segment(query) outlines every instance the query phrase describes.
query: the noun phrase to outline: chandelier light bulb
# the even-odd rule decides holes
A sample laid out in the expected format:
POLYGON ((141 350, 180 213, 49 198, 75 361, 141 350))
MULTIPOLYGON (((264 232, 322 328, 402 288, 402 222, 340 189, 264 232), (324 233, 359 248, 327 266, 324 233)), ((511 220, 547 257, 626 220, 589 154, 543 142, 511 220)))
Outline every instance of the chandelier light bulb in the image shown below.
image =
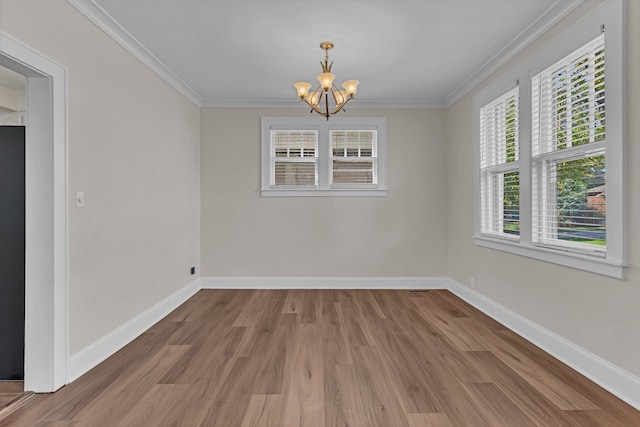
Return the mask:
POLYGON ((320 97, 320 93, 316 91, 311 93, 307 96, 307 102, 312 106, 317 106, 319 102, 320 97))
POLYGON ((317 78, 324 91, 326 92, 331 88, 333 84, 333 80, 335 79, 335 75, 329 72, 323 72, 317 76, 317 78))
POLYGON ((342 87, 345 89, 347 94, 351 97, 355 96, 357 92, 357 89, 359 82, 358 80, 348 80, 343 83, 342 87))
POLYGON ((333 92, 336 105, 341 105, 345 103, 347 99, 347 95, 346 91, 335 91, 333 92))
POLYGON ((302 99, 306 96, 307 96, 309 89, 313 86, 309 83, 305 82, 298 82, 294 85, 297 91, 299 97, 302 99))

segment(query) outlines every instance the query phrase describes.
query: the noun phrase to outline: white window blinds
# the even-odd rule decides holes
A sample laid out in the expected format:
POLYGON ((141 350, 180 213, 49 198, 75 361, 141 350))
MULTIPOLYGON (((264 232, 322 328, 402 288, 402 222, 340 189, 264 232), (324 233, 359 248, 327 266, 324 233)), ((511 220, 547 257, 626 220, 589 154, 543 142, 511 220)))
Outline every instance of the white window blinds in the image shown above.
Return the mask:
POLYGON ((519 234, 520 227, 519 180, 519 134, 518 87, 515 88, 481 108, 479 112, 480 130, 480 223, 482 233, 508 238, 516 238, 519 234))
POLYGON ((568 55, 532 78, 532 197, 533 201, 532 224, 532 242, 536 244, 575 252, 604 253, 606 249, 606 202, 605 157, 606 136, 605 119, 605 62, 604 33, 589 43, 568 55))
POLYGON ((330 121, 314 116, 297 116, 295 117, 261 117, 261 195, 269 197, 318 197, 386 196, 386 117, 332 117, 330 121))
POLYGON ((374 130, 332 130, 330 133, 332 154, 331 171, 331 184, 337 184, 358 185, 377 184, 377 132, 374 130))
POLYGON ((314 130, 271 130, 271 185, 282 187, 296 187, 312 188, 317 186, 317 174, 318 132, 314 130))

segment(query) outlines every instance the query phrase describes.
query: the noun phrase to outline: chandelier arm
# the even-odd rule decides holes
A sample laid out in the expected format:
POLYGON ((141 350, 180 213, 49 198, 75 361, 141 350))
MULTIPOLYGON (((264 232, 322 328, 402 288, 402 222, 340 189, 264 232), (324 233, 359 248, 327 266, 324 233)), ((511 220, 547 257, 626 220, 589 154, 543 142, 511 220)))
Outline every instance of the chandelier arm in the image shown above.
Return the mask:
MULTIPOLYGON (((348 101, 349 101, 356 98, 348 98, 340 107, 336 107, 335 111, 331 112, 329 112, 328 107, 328 100, 329 99, 325 98, 327 108, 326 111, 322 111, 321 109, 316 106, 311 104, 306 100, 301 100, 304 102, 311 108, 310 113, 315 112, 327 118, 327 119, 331 116, 336 114, 341 111, 347 111, 344 108, 348 101)), ((325 97, 329 96, 325 93, 325 97)))
POLYGON ((322 86, 323 85, 319 84, 318 85, 316 88, 313 92, 314 94, 318 94, 318 100, 316 104, 314 105, 319 105, 321 101, 321 96, 323 92, 322 86))
POLYGON ((345 105, 352 99, 354 98, 347 98, 343 104, 342 105, 339 111, 342 110, 344 110, 345 105))
MULTIPOLYGON (((334 101, 336 101, 336 112, 339 111, 338 106, 338 104, 335 95, 334 89, 339 93, 340 93, 341 98, 342 96, 341 92, 339 89, 333 82, 331 90, 332 94, 334 97, 334 101)), ((344 101, 342 104, 343 106, 346 102, 348 97, 347 98, 346 93, 344 97, 343 96, 344 101)))
POLYGON ((351 99, 355 99, 354 97, 350 97, 345 100, 345 102, 338 108, 336 108, 335 112, 331 114, 334 115, 341 111, 346 111, 346 109, 344 109, 344 107, 351 99))
POLYGON ((308 102, 309 101, 305 99, 301 100, 304 102, 311 108, 310 113, 315 112, 323 116, 325 116, 325 113, 320 110, 319 108, 308 102))
MULTIPOLYGON (((316 112, 327 119, 341 111, 346 111, 344 108, 349 101, 354 98, 355 88, 351 89, 352 93, 348 93, 340 90, 335 84, 332 77, 330 87, 325 89, 322 85, 326 80, 324 76, 317 88, 313 92, 308 92, 300 98, 311 108, 310 113, 316 112), (329 108, 329 93, 331 93, 335 107, 333 112, 329 108), (324 95, 324 112, 321 105, 323 93, 324 95), (335 96, 337 92, 340 96, 335 96)), ((329 63, 329 50, 335 46, 330 42, 323 42, 320 46, 325 52, 324 62, 320 61, 323 73, 330 73, 334 62, 329 63)), ((297 85, 296 83, 296 88, 300 91, 297 85)), ((357 87, 357 80, 355 85, 357 87)))
MULTIPOLYGON (((335 103, 335 108, 334 112, 330 113, 332 115, 336 114, 339 110, 339 105, 336 99, 335 90, 336 92, 337 90, 339 94, 339 90, 332 82, 332 88, 331 86, 330 91, 333 97, 333 99, 335 103)), ((327 113, 329 109, 327 104, 327 106, 327 113)))

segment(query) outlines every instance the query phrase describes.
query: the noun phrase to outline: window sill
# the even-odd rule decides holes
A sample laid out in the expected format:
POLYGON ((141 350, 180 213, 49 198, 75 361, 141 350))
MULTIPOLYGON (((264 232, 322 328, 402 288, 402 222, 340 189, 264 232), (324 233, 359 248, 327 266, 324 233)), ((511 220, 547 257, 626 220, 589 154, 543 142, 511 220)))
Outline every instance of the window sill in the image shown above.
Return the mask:
POLYGON ((527 245, 522 243, 488 237, 477 234, 474 238, 476 245, 483 247, 497 250, 569 267, 624 280, 626 263, 619 261, 609 260, 595 256, 566 252, 549 248, 527 245))
POLYGON ((384 189, 356 189, 350 188, 352 189, 261 189, 261 197, 345 197, 385 197, 388 191, 384 189))

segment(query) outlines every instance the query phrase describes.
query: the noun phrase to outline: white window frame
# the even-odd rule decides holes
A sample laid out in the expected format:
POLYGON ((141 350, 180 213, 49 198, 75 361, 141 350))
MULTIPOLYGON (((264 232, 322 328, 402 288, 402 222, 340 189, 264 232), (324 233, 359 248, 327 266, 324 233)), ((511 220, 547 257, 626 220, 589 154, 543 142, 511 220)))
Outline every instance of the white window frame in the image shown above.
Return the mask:
POLYGON ((318 134, 317 129, 281 129, 277 127, 270 128, 269 137, 269 152, 270 162, 269 166, 270 170, 269 184, 270 188, 276 187, 282 189, 313 189, 317 188, 318 176, 318 134), (294 132, 301 131, 314 131, 316 139, 314 150, 314 156, 310 157, 304 156, 304 150, 301 146, 300 148, 302 156, 292 157, 277 157, 275 147, 271 144, 272 142, 273 131, 290 131, 294 132), (275 167, 276 163, 310 163, 314 163, 315 184, 303 185, 275 185, 276 178, 275 167))
POLYGON ((386 117, 333 117, 328 120, 319 116, 273 117, 264 115, 261 119, 261 195, 265 197, 310 196, 386 196, 386 117), (271 130, 314 130, 318 131, 317 170, 317 184, 314 188, 304 187, 280 186, 272 185, 271 130), (375 130, 377 146, 376 169, 377 182, 373 184, 331 184, 333 159, 330 135, 331 130, 375 130))
POLYGON ((626 143, 626 1, 610 0, 599 7, 537 51, 507 71, 473 98, 474 136, 474 240, 477 245, 617 278, 623 278, 627 264, 626 251, 627 202, 626 143), (536 245, 532 243, 532 106, 531 79, 545 69, 597 37, 604 30, 605 34, 606 80, 606 135, 607 235, 606 254, 592 254, 567 251, 561 248, 536 245), (519 85, 520 198, 520 236, 518 240, 501 238, 481 233, 480 219, 480 162, 479 109, 513 88, 515 84, 519 85))
MULTIPOLYGON (((536 132, 536 126, 541 126, 545 119, 539 116, 541 104, 555 101, 555 99, 544 99, 532 94, 532 118, 533 122, 532 137, 532 195, 533 199, 532 240, 536 245, 547 246, 558 249, 565 248, 570 251, 601 257, 606 255, 606 246, 586 245, 582 243, 557 239, 560 232, 557 217, 558 212, 556 191, 550 191, 551 188, 557 188, 557 179, 555 173, 559 163, 606 154, 607 137, 600 142, 595 142, 595 127, 590 122, 589 133, 590 142, 572 147, 572 137, 567 137, 565 148, 557 149, 552 143, 555 139, 551 128, 543 132, 536 132)), ((536 92, 542 83, 542 79, 546 80, 551 70, 556 70, 560 64, 574 63, 579 58, 584 58, 588 52, 589 67, 594 67, 596 58, 590 54, 606 40, 603 32, 593 40, 574 52, 570 57, 564 57, 559 63, 553 64, 551 68, 532 76, 533 85, 532 92, 536 92)), ((567 132, 571 132, 573 119, 571 115, 571 97, 567 97, 565 107, 567 111, 566 121, 568 126, 567 132)), ((587 92, 590 104, 594 105, 595 87, 593 77, 589 82, 587 92)), ((552 93, 544 94, 551 97, 552 93)))
MULTIPOLYGON (((480 229, 482 233, 510 240, 519 240, 519 234, 508 234, 503 232, 504 224, 504 174, 514 172, 520 172, 519 143, 518 131, 516 127, 516 159, 508 163, 505 145, 505 151, 495 152, 492 159, 486 159, 486 164, 482 165, 482 147, 490 141, 483 141, 483 129, 479 129, 479 171, 480 177, 479 190, 482 194, 483 184, 487 185, 484 193, 488 195, 484 205, 480 199, 479 213, 480 229), (501 175, 496 189, 496 184, 493 178, 497 174, 501 175), (497 224, 490 221, 494 216, 498 218, 497 224), (497 191, 499 197, 494 197, 497 191)), ((513 92, 519 95, 519 89, 516 82, 501 95, 479 107, 478 112, 481 116, 483 110, 490 106, 495 107, 497 103, 503 105, 513 92)), ((481 117, 479 118, 479 126, 484 128, 481 117)), ((516 126, 520 115, 517 111, 516 126)), ((493 147, 492 152, 497 148, 493 147)), ((504 131, 507 129, 498 129, 504 131)))
MULTIPOLYGON (((333 143, 331 134, 335 131, 363 131, 378 130, 376 129, 354 129, 349 126, 345 127, 337 126, 331 126, 329 130, 330 160, 330 169, 329 173, 330 185, 331 189, 349 189, 357 185, 357 188, 363 189, 367 188, 374 189, 378 188, 378 154, 377 131, 373 134, 372 155, 369 157, 360 157, 360 151, 358 157, 351 157, 347 156, 338 158, 337 159, 333 157, 333 143), (334 183, 334 171, 333 164, 336 160, 338 161, 347 162, 351 161, 358 162, 370 160, 373 164, 373 182, 356 184, 350 183, 334 183)), ((345 155, 347 150, 345 146, 345 155)))

